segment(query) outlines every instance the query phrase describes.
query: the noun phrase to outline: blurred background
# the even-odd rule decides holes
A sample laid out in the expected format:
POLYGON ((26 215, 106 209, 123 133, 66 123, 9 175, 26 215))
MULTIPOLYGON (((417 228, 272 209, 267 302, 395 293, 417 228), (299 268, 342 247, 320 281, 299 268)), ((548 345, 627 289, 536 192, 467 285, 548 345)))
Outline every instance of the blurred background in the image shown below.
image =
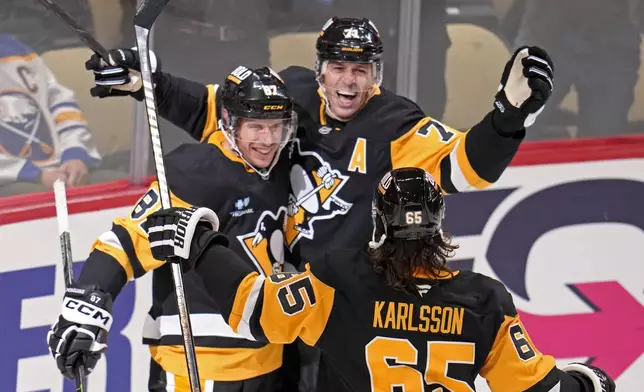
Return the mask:
MULTIPOLYGON (((556 91, 536 125, 529 129, 527 140, 536 141, 604 137, 642 133, 644 122, 644 84, 640 79, 643 0, 368 0, 172 0, 153 30, 152 47, 162 60, 163 70, 205 83, 219 83, 238 64, 257 66, 269 64, 278 71, 292 64, 312 67, 315 60, 314 42, 323 23, 333 15, 370 17, 380 30, 385 42, 385 87, 417 101, 427 114, 460 129, 467 129, 490 110, 503 65, 517 46, 537 44, 549 50, 556 67, 556 91)), ((45 191, 60 169, 77 175, 77 186, 126 178, 138 184, 151 173, 149 146, 142 104, 128 98, 95 99, 88 94, 94 77, 83 65, 91 53, 69 29, 34 0, 2 0, 0 12, 0 196, 45 191)), ((58 2, 109 48, 134 46, 132 20, 137 0, 62 0, 58 2)), ((166 151, 190 140, 166 121, 160 126, 166 151)))

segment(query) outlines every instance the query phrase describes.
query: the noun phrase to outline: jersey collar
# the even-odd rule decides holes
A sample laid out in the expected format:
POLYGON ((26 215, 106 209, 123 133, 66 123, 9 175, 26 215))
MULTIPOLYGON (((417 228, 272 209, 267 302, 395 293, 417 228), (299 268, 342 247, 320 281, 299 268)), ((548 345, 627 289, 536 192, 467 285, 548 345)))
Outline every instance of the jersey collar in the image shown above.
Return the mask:
POLYGON ((239 163, 244 166, 245 170, 250 173, 255 173, 255 170, 248 165, 236 152, 230 150, 225 147, 225 143, 227 140, 223 130, 217 130, 208 137, 207 142, 214 145, 219 148, 223 155, 231 161, 239 163))

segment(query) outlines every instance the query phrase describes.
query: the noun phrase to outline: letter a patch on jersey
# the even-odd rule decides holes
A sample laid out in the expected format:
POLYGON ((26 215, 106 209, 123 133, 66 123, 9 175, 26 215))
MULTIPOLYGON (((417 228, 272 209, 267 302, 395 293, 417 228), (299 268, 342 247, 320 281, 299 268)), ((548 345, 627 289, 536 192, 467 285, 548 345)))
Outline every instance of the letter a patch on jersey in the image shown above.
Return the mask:
POLYGON ((367 171, 366 166, 367 162, 366 161, 366 147, 367 141, 363 138, 357 138, 347 171, 358 172, 365 175, 367 171))
POLYGON ((334 168, 315 152, 301 150, 299 140, 295 139, 294 144, 293 157, 290 176, 291 192, 289 196, 288 215, 285 233, 287 246, 292 250, 295 244, 302 238, 313 239, 314 235, 314 227, 313 223, 317 220, 333 219, 336 215, 346 215, 353 205, 338 197, 338 193, 350 178, 334 168))

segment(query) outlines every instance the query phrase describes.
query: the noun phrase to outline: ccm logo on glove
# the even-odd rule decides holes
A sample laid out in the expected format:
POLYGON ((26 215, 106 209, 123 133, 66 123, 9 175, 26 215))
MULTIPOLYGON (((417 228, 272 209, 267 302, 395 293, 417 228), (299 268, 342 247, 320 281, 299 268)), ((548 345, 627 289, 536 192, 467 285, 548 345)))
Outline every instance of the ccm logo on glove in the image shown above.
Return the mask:
MULTIPOLYGON (((72 320, 76 323, 90 325, 103 328, 109 330, 113 321, 110 313, 105 310, 95 306, 87 302, 72 298, 66 297, 63 303, 61 315, 68 320, 72 320)), ((100 300, 97 296, 96 298, 100 300)))

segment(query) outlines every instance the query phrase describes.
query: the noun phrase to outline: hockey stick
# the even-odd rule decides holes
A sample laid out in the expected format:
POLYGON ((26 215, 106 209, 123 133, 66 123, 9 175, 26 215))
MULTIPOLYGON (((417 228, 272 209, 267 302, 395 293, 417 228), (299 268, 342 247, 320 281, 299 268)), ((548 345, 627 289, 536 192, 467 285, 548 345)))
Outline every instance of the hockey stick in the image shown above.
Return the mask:
POLYGON ((109 52, 89 33, 84 29, 66 12, 53 0, 39 0, 43 6, 53 13, 70 28, 75 31, 81 40, 107 63, 109 64, 109 52))
MULTIPOLYGON (((143 0, 136 12, 134 19, 135 31, 137 47, 140 60, 141 72, 148 123, 162 208, 166 209, 171 208, 171 201, 165 174, 163 152, 158 125, 157 112, 149 51, 149 35, 154 22, 170 0, 143 0)), ((201 392, 193 337, 189 315, 189 311, 185 294, 182 271, 180 265, 172 262, 172 272, 177 300, 181 330, 185 352, 191 391, 196 392, 201 392)))
MULTIPOLYGON (((67 288, 74 284, 73 259, 71 249, 71 239, 69 229, 67 204, 65 184, 61 179, 57 179, 54 184, 55 205, 62 259, 65 283, 67 288)), ((76 392, 87 392, 86 386, 85 371, 83 366, 78 366, 75 370, 76 392)))

